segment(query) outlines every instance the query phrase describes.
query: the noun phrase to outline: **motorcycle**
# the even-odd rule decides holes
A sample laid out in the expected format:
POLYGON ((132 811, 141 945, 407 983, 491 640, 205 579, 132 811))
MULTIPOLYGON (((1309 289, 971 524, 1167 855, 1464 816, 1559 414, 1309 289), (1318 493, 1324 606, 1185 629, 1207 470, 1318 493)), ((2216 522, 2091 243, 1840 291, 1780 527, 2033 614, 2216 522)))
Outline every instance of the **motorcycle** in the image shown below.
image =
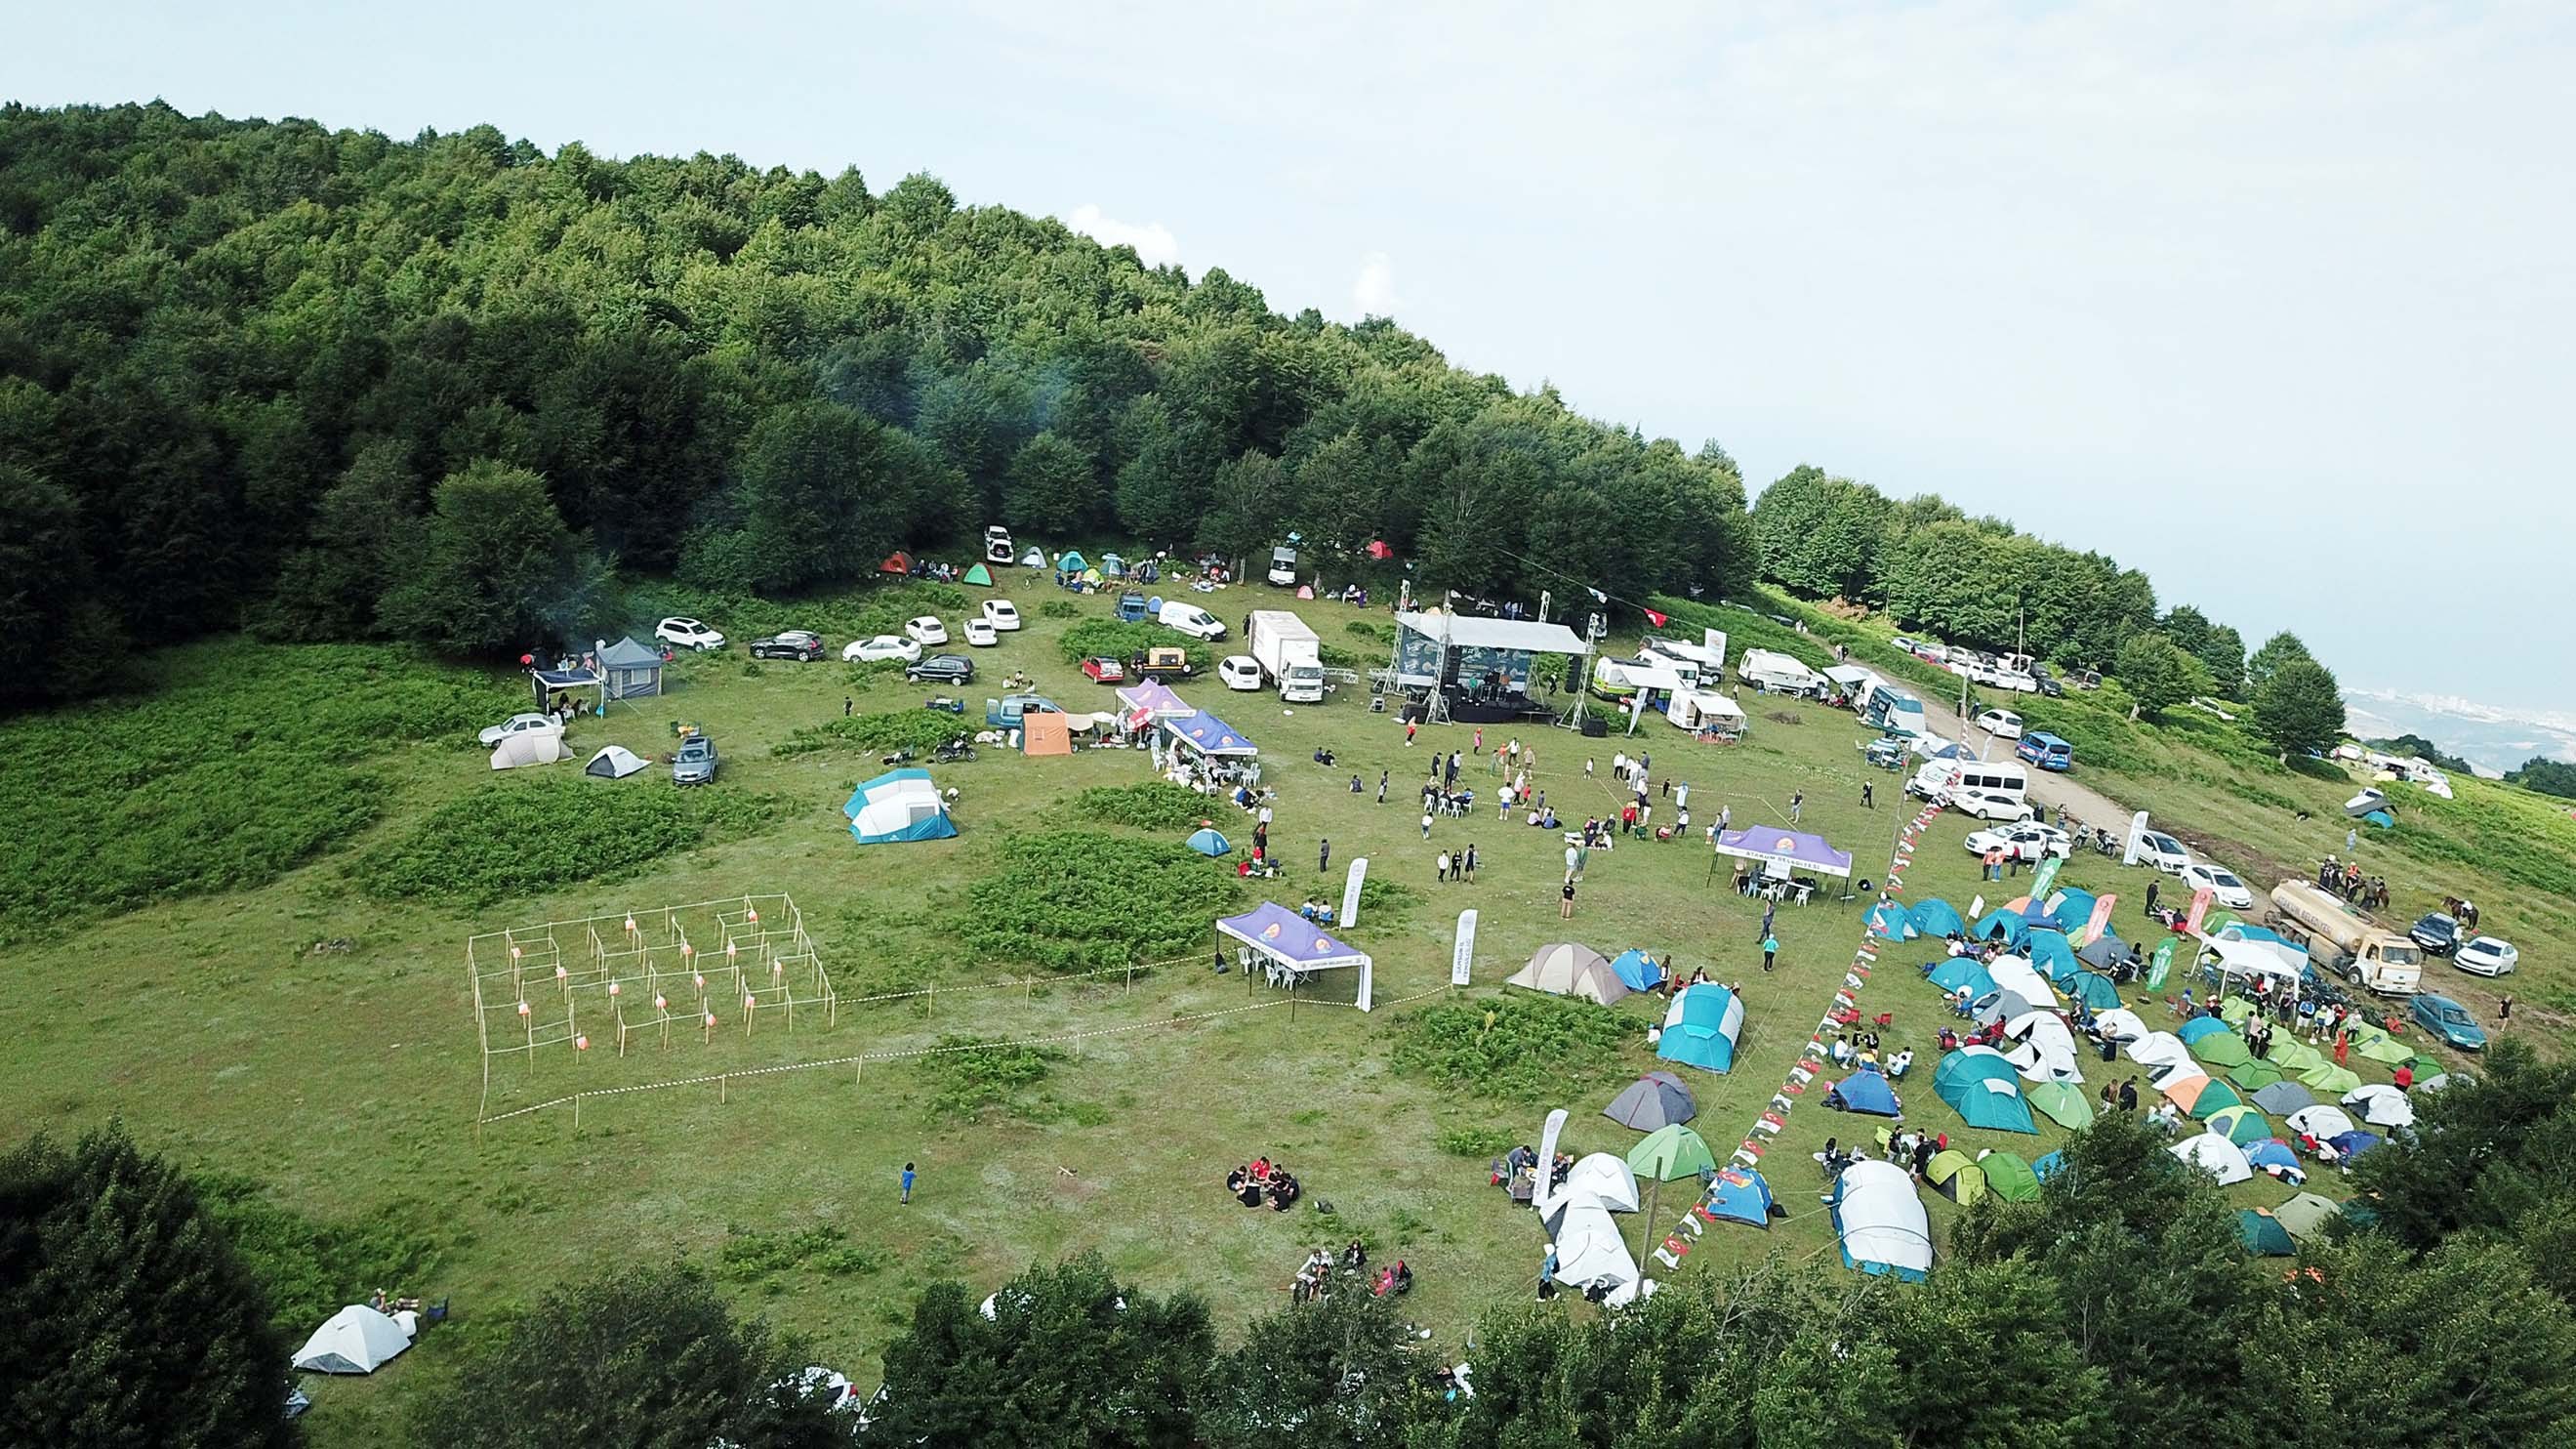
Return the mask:
POLYGON ((977 751, 967 737, 959 735, 939 746, 933 753, 934 763, 954 763, 974 760, 977 751))
POLYGON ((908 749, 900 749, 881 756, 881 764, 891 768, 910 763, 915 757, 914 752, 908 749))

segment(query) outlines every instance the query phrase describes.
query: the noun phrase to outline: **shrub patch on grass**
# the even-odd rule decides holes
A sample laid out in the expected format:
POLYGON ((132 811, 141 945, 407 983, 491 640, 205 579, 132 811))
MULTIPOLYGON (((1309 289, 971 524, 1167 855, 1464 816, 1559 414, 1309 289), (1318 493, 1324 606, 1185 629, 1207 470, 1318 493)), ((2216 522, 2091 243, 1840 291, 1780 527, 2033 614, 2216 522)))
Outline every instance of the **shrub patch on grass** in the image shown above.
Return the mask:
POLYGON ((970 948, 986 959, 1016 968, 1035 965, 1067 973, 1184 956, 1209 947, 1211 919, 1241 908, 1244 896, 1236 877, 1179 843, 1150 842, 1080 831, 1054 831, 1012 836, 989 872, 971 887, 963 935, 970 948))
POLYGON ((1051 1099, 1041 1100, 1035 1090, 1050 1077, 1053 1063, 1066 1059, 1061 1051, 1029 1045, 984 1044, 971 1037, 949 1034, 937 1043, 943 1049, 919 1059, 922 1073, 934 1086, 933 1106, 943 1111, 971 1116, 996 1107, 1039 1118, 1054 1115, 1051 1099))
POLYGON ((0 748, 15 765, 0 775, 0 816, 18 825, 0 838, 0 934, 79 915, 127 910, 161 899, 255 887, 326 852, 378 819, 387 795, 378 780, 353 765, 415 741, 444 740, 470 750, 475 730, 528 703, 526 691, 501 689, 485 676, 435 666, 398 649, 357 646, 282 647, 224 643, 156 655, 166 686, 147 699, 111 700, 0 723, 0 748))
POLYGON ((433 811, 403 836, 360 853, 350 870, 367 892, 381 898, 437 897, 484 904, 620 874, 666 854, 712 840, 751 835, 783 813, 783 801, 716 786, 682 789, 659 784, 611 785, 579 777, 558 776, 539 781, 501 780, 433 811))
POLYGON ((268 1291, 274 1326, 292 1342, 300 1342, 319 1322, 377 1287, 394 1294, 416 1294, 431 1282, 442 1260, 443 1244, 417 1227, 417 1223, 445 1221, 438 1212, 424 1204, 391 1205, 345 1224, 321 1222, 273 1202, 262 1185, 246 1177, 210 1173, 193 1183, 210 1216, 222 1225, 238 1253, 268 1291))
POLYGON ((1074 812, 1087 819, 1152 831, 1193 832, 1202 821, 1209 819, 1213 800, 1189 788, 1166 781, 1159 780, 1124 786, 1098 786, 1085 789, 1073 799, 1074 812))
POLYGON ((1396 1071, 1446 1087, 1465 1088, 1515 1102, 1560 1101, 1571 1090, 1608 1081, 1622 1073, 1621 1048, 1640 1039, 1639 1024, 1597 1004, 1537 994, 1512 993, 1486 1000, 1441 1002, 1405 1016, 1391 1060, 1396 1071))
POLYGON ((772 756, 789 757, 834 749, 879 754, 902 749, 930 751, 959 733, 971 734, 976 727, 965 717, 945 712, 917 709, 845 716, 821 724, 797 728, 771 749, 772 756))

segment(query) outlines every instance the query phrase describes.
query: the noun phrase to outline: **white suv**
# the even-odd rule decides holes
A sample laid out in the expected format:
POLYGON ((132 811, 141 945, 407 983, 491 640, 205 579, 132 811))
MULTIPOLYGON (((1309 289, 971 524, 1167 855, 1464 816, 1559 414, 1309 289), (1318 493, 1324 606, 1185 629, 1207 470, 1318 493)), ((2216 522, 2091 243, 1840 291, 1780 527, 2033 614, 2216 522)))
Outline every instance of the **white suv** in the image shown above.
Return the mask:
POLYGON ((2169 835, 2150 830, 2142 833, 2138 841, 2139 862, 2168 874, 2179 874, 2192 863, 2193 858, 2186 847, 2169 835))
POLYGON ((2008 858, 2034 863, 2051 856, 2063 858, 2071 855, 2071 836, 2055 827, 2033 821, 1971 832, 1962 843, 1969 852, 1981 857, 1995 850, 2002 850, 2008 858))
POLYGON ((671 617, 661 620, 655 631, 655 637, 676 648, 686 648, 704 651, 722 649, 727 641, 721 632, 695 619, 683 617, 671 617))
POLYGON ((1947 804, 1949 808, 1982 820, 2019 822, 2031 819, 2034 812, 2029 805, 2001 792, 1973 788, 1955 787, 1947 792, 1947 804))

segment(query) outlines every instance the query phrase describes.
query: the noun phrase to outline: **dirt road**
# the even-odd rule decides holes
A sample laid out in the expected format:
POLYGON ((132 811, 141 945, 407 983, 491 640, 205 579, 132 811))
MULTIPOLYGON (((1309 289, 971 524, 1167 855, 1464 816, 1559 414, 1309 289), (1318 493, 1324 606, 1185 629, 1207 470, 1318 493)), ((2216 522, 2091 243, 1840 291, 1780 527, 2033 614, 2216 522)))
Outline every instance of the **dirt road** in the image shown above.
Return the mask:
MULTIPOLYGON (((2133 807, 2125 806, 2066 775, 2032 769, 2028 797, 2044 808, 2046 816, 2053 820, 2057 808, 2062 805, 2069 816, 2088 825, 2098 825, 2124 838, 2133 807)), ((1941 738, 1963 741, 1984 758, 2009 758, 2015 745, 2013 741, 1993 739, 1980 730, 1965 729, 1955 708, 1927 691, 1916 691, 1921 699, 1928 727, 1941 738)))

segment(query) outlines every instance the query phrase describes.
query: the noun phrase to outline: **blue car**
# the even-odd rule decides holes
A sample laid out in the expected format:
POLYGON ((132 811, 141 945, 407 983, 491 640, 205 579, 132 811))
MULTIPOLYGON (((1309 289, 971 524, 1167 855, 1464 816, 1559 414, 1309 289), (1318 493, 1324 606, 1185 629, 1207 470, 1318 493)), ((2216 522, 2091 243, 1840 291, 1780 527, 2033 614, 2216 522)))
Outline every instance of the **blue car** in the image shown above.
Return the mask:
POLYGON ((2437 995, 2419 994, 2412 999, 2411 1014, 2417 1024, 2438 1036, 2455 1048, 2463 1050, 2480 1050, 2487 1044, 2487 1035, 2461 1006, 2450 998, 2437 995))

